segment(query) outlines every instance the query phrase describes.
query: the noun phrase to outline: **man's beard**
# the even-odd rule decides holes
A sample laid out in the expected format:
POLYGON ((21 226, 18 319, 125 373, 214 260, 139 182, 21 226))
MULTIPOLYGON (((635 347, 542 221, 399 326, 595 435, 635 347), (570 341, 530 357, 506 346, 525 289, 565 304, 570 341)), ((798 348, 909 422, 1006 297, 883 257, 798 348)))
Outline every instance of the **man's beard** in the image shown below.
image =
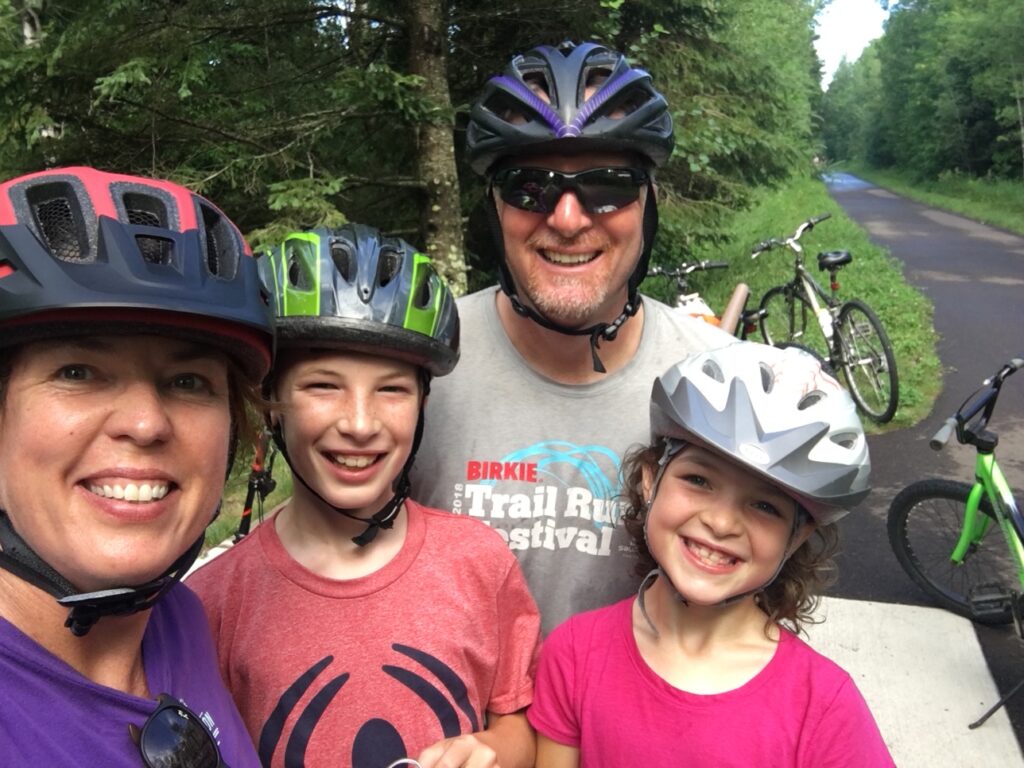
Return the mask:
POLYGON ((609 288, 605 285, 593 286, 583 279, 567 277, 554 281, 536 281, 524 286, 524 292, 529 301, 539 313, 551 322, 570 328, 582 327, 607 320, 600 316, 600 311, 608 300, 609 288))

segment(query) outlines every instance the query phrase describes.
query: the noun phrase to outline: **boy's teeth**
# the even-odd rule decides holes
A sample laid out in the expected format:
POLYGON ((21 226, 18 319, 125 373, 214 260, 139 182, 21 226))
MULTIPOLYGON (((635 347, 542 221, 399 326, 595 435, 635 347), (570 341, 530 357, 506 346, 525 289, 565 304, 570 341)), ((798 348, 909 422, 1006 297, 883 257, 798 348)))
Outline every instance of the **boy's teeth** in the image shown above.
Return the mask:
POLYGON ((101 497, 138 502, 147 502, 162 499, 169 492, 169 486, 165 483, 129 483, 122 485, 116 485, 107 484, 99 485, 93 484, 88 487, 91 492, 101 497))
POLYGON ((375 457, 362 455, 360 456, 348 456, 335 454, 333 457, 334 462, 345 467, 358 469, 366 467, 373 463, 375 457))

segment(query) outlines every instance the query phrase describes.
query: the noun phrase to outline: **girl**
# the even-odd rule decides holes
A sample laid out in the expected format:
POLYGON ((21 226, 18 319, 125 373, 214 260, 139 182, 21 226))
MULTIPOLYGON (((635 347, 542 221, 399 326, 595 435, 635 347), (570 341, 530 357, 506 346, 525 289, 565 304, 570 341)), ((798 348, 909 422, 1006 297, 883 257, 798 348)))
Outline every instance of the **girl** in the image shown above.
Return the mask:
POLYGON ((743 342, 685 359, 655 382, 651 405, 652 445, 629 455, 624 464, 628 511, 624 514, 647 575, 637 597, 571 619, 554 631, 544 646, 530 721, 539 733, 537 768, 576 766, 887 766, 893 764, 864 700, 847 673, 803 643, 795 633, 815 605, 815 592, 824 586, 837 540, 834 523, 868 494, 869 460, 865 437, 850 396, 806 352, 743 342))

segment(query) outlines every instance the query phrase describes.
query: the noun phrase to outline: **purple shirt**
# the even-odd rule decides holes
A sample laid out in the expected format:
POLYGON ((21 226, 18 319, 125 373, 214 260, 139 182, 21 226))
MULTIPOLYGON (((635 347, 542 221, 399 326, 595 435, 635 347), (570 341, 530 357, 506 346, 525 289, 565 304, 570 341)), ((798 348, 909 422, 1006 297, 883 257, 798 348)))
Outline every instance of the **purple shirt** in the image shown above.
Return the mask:
MULTIPOLYGON (((128 723, 141 727, 156 707, 155 699, 140 698, 90 681, 0 617, 0 761, 3 765, 68 766, 101 765, 105 768, 138 768, 143 764, 138 749, 130 737, 128 723)), ((154 697, 165 692, 181 700, 204 721, 217 740, 225 763, 232 768, 259 768, 255 750, 234 705, 221 680, 205 615, 194 593, 179 583, 163 596, 152 611, 143 640, 143 659, 148 686, 154 697)))

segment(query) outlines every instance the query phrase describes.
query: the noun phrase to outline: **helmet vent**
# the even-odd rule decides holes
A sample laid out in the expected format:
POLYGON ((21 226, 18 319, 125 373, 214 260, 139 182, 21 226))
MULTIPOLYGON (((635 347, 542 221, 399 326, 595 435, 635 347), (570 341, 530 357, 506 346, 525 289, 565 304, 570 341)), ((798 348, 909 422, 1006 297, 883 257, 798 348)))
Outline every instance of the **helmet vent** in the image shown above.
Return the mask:
POLYGON ((350 248, 343 242, 333 240, 330 244, 330 254, 333 262, 339 274, 343 277, 345 281, 351 283, 354 276, 354 265, 353 255, 350 248))
POLYGON ((704 374, 720 383, 724 383, 725 379, 721 367, 714 361, 709 359, 704 362, 701 369, 704 374))
POLYGON ((35 222, 45 244, 54 257, 63 261, 82 261, 89 258, 88 238, 84 229, 84 220, 77 198, 69 184, 62 182, 57 182, 33 187, 27 190, 26 196, 31 208, 35 222))
POLYGON ((173 241, 165 238, 143 235, 137 235, 135 239, 140 252, 143 258, 147 263, 165 265, 170 263, 174 245, 173 241))
POLYGON ((434 292, 434 285, 438 278, 436 274, 431 271, 427 278, 421 281, 412 297, 413 305, 419 309, 426 309, 430 307, 431 303, 431 298, 434 292))
POLYGON ((302 291, 309 291, 313 289, 313 281, 306 268, 300 255, 300 251, 304 244, 302 241, 297 242, 293 241, 287 244, 288 283, 295 289, 302 291))
POLYGON ((167 228, 169 219, 166 207, 163 201, 156 197, 134 193, 128 193, 123 196, 123 203, 127 214, 128 222, 133 225, 137 225, 162 228, 167 228))
POLYGON ((761 383, 763 391, 767 394, 771 392, 775 383, 775 378, 774 371, 767 365, 761 362, 760 367, 761 383))
POLYGON ((812 406, 825 399, 825 394, 818 390, 814 390, 804 395, 799 401, 797 406, 798 410, 804 410, 812 406))
POLYGON ((856 433, 838 433, 831 436, 832 442, 841 447, 847 449, 852 449, 857 445, 858 437, 856 433))
POLYGON ((233 278, 236 271, 239 257, 238 249, 239 243, 231 224, 219 211, 207 205, 199 204, 205 231, 206 264, 210 273, 216 276, 229 279, 233 278))
POLYGON ((378 264, 378 282, 379 286, 383 287, 389 284, 399 272, 402 262, 401 256, 391 248, 382 248, 380 252, 380 258, 378 264))

